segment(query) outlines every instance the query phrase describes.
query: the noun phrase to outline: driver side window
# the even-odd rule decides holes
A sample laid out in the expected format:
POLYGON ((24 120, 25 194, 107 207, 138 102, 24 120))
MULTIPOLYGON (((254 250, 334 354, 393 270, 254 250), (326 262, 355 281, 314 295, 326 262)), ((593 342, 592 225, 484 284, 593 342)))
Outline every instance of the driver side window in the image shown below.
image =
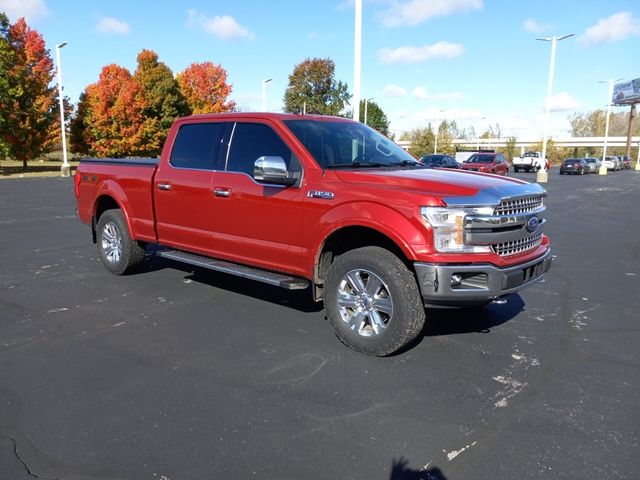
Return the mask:
POLYGON ((230 148, 225 170, 229 172, 241 172, 253 176, 254 163, 259 158, 265 156, 277 156, 283 158, 289 171, 298 173, 301 169, 299 161, 295 155, 273 129, 267 125, 255 123, 236 123, 232 135, 230 148))

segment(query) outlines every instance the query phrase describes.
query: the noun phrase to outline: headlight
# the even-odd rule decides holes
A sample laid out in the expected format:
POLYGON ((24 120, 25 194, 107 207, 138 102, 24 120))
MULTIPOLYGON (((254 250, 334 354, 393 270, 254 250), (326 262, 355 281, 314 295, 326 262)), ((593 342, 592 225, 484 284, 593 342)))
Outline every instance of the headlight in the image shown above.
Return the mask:
POLYGON ((435 247, 438 252, 449 253, 486 253, 491 251, 490 246, 464 245, 464 219, 466 215, 472 214, 493 215, 493 207, 466 208, 422 207, 420 211, 421 216, 433 227, 435 247))

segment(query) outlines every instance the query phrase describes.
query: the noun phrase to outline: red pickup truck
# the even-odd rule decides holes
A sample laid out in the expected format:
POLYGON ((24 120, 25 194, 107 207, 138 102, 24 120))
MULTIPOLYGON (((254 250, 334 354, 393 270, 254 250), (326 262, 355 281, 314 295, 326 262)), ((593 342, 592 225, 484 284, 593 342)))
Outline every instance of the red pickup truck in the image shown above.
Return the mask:
POLYGON ((353 349, 371 355, 386 356, 409 344, 421 331, 425 320, 425 306, 481 306, 532 284, 548 271, 552 259, 548 240, 543 233, 546 191, 538 185, 493 175, 428 167, 418 162, 400 147, 363 124, 340 118, 306 115, 254 113, 232 113, 193 116, 177 119, 169 131, 160 159, 82 159, 74 180, 80 220, 90 225, 100 257, 111 272, 124 275, 142 262, 149 244, 156 255, 290 289, 309 289, 315 301, 324 301, 325 311, 339 339, 353 349))

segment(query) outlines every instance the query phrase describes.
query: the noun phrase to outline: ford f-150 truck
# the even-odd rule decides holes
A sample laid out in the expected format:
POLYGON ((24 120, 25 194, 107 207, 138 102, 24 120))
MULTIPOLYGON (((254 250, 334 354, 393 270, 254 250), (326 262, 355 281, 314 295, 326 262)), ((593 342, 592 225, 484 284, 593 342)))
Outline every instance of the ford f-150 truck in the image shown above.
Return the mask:
POLYGON ((82 159, 74 179, 79 219, 90 226, 101 260, 113 274, 125 274, 140 264, 147 252, 196 266, 216 270, 289 289, 309 289, 315 301, 321 301, 338 338, 354 350, 383 357, 405 347, 422 331, 427 306, 481 306, 517 291, 540 279, 551 265, 551 250, 544 231, 546 191, 537 184, 488 174, 425 167, 387 138, 365 125, 342 118, 307 115, 255 113, 201 114, 174 121, 159 159, 82 159))

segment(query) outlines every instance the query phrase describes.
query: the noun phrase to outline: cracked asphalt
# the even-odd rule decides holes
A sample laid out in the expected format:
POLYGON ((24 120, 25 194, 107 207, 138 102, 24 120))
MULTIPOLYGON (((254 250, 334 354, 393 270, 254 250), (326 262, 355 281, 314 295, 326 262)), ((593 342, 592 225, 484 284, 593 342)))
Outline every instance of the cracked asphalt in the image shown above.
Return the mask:
MULTIPOLYGON (((463 311, 429 310, 424 334, 412 349, 390 358, 370 358, 350 351, 333 336, 321 310, 302 292, 288 292, 239 279, 182 266, 150 255, 140 273, 116 278, 101 265, 88 228, 76 220, 71 179, 0 180, 0 479, 77 479, 170 480, 224 478, 297 479, 451 479, 504 478, 532 479, 637 478, 640 466, 640 226, 637 213, 640 201, 640 171, 621 171, 607 175, 561 176, 550 173, 547 228, 556 258, 546 279, 501 305, 463 311)), ((516 174, 532 181, 534 174, 516 174)))

